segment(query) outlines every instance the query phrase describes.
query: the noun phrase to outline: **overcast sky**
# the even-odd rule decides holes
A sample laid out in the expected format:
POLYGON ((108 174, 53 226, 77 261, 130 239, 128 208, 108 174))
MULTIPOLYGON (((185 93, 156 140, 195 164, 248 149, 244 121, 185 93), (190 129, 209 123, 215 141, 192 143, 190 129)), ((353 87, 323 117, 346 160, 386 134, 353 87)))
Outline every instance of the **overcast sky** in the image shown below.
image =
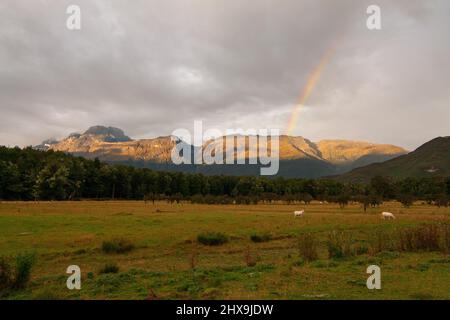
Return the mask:
POLYGON ((450 0, 365 1, 361 0, 320 1, 316 0, 106 0, 102 1, 84 0, 57 1, 51 0, 1 0, 0 8, 0 145, 25 145, 36 144, 49 137, 63 138, 72 132, 82 132, 90 126, 99 124, 122 128, 130 137, 139 138, 167 135, 177 128, 192 128, 193 120, 203 120, 206 127, 229 128, 278 128, 283 132, 309 75, 329 48, 336 45, 335 50, 301 113, 294 133, 313 140, 342 138, 395 144, 412 149, 437 136, 450 135, 450 0), (78 32, 66 29, 66 7, 75 3, 81 7, 82 28, 78 32), (382 30, 371 31, 366 28, 366 8, 370 3, 381 6, 382 30))

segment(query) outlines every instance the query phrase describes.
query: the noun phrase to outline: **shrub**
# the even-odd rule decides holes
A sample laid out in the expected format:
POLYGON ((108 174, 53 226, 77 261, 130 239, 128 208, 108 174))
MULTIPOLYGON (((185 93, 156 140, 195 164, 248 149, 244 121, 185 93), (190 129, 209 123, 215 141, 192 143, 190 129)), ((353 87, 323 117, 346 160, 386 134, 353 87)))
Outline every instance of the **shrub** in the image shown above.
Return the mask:
POLYGON ((439 207, 445 207, 449 206, 450 202, 450 197, 446 195, 439 195, 435 200, 435 205, 439 207))
POLYGON ((352 238, 350 233, 339 231, 334 231, 328 234, 327 245, 328 252, 329 258, 341 258, 354 255, 354 251, 352 248, 352 238))
POLYGON ((198 259, 198 252, 196 247, 194 247, 190 254, 189 259, 189 264, 191 269, 195 269, 197 265, 198 259))
POLYGON ((417 238, 417 246, 419 249, 431 251, 437 251, 441 248, 440 243, 440 230, 439 226, 435 225, 425 225, 416 230, 417 238))
POLYGON ((444 224, 443 225, 433 224, 426 224, 420 226, 403 230, 398 230, 398 244, 399 250, 404 251, 417 251, 421 250, 428 251, 437 251, 441 250, 446 252, 448 248, 447 246, 448 242, 447 236, 448 232, 448 226, 444 224))
POLYGON ((355 251, 356 255, 360 255, 367 254, 369 252, 369 248, 364 244, 357 244, 355 248, 355 251))
POLYGON ((407 208, 411 207, 412 204, 413 206, 414 200, 415 200, 413 196, 408 194, 402 194, 397 196, 397 200, 405 207, 407 208))
POLYGON ((118 253, 116 254, 124 253, 128 252, 134 249, 134 244, 129 241, 125 239, 121 238, 114 238, 116 239, 108 240, 103 242, 102 247, 103 252, 110 254, 111 253, 118 253))
POLYGON ((296 260, 291 264, 294 266, 298 267, 303 266, 305 262, 303 258, 300 258, 296 260))
POLYGON ((376 254, 383 251, 391 251, 395 250, 396 245, 394 240, 391 234, 385 230, 377 230, 369 236, 370 250, 368 251, 372 254, 376 254))
POLYGON ((383 251, 397 251, 404 252, 427 251, 440 251, 444 253, 448 253, 450 246, 450 224, 444 223, 430 223, 406 228, 393 230, 389 232, 385 230, 378 230, 372 234, 369 239, 370 245, 370 251, 372 255, 383 251))
POLYGON ((269 233, 265 233, 259 234, 255 233, 250 236, 251 241, 252 241, 256 243, 266 242, 271 240, 272 238, 271 234, 269 233))
POLYGON ((75 256, 76 255, 80 255, 88 253, 87 252, 87 250, 85 249, 81 249, 74 251, 75 256))
POLYGON ((8 260, 4 257, 0 257, 0 291, 7 289, 10 287, 13 281, 13 276, 12 272, 11 267, 8 260))
POLYGON ((204 245, 213 246, 221 245, 228 242, 229 241, 228 236, 224 234, 219 232, 206 232, 208 233, 203 233, 199 234, 197 238, 198 242, 204 245))
POLYGON ((350 197, 346 194, 342 194, 337 197, 336 201, 339 205, 342 210, 345 206, 347 206, 350 200, 350 197))
POLYGON ((427 271, 430 267, 430 265, 426 263, 422 263, 417 265, 417 269, 422 272, 427 271))
POLYGON ((450 224, 444 224, 442 225, 441 240, 441 251, 445 253, 449 253, 450 249, 450 224))
POLYGON ((15 274, 13 285, 14 288, 20 289, 25 287, 29 281, 31 273, 31 271, 36 259, 35 254, 26 253, 28 254, 20 254, 16 257, 15 274))
POLYGON ((314 236, 312 234, 308 233, 300 236, 299 237, 298 245, 300 256, 306 261, 310 262, 318 259, 317 246, 316 240, 314 236))
POLYGON ((106 264, 99 270, 99 274, 106 274, 113 273, 117 273, 119 272, 119 268, 117 264, 113 263, 108 263, 110 264, 106 264))
POLYGON ((244 253, 244 259, 247 267, 252 267, 256 266, 256 260, 252 254, 248 245, 244 253))

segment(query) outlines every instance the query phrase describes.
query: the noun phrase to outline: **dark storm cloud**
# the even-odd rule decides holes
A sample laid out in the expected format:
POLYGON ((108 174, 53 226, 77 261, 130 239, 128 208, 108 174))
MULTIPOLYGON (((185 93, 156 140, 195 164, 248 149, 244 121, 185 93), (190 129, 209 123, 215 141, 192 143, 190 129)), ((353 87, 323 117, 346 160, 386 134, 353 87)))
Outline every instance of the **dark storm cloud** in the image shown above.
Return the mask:
POLYGON ((243 0, 133 1, 19 1, 5 0, 0 6, 0 144, 15 145, 34 144, 50 136, 61 137, 97 124, 118 126, 135 138, 169 134, 177 127, 191 127, 194 119, 204 119, 206 126, 256 128, 264 127, 284 129, 291 111, 309 74, 329 47, 338 42, 336 50, 301 114, 295 133, 312 139, 331 138, 362 139, 400 144, 410 148, 438 135, 445 135, 449 118, 450 83, 448 1, 351 1, 243 0), (369 31, 365 26, 367 5, 377 3, 382 9, 382 31, 369 31), (69 4, 79 4, 82 14, 82 31, 69 31, 66 27, 66 9, 69 4))

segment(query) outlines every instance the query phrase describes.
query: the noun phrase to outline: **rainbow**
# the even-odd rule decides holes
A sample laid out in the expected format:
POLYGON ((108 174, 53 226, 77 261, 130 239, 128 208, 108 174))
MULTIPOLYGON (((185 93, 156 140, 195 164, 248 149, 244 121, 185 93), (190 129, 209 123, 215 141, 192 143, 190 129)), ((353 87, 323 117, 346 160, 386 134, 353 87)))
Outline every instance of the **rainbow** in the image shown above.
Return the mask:
POLYGON ((298 120, 299 114, 302 108, 305 104, 311 94, 321 75, 326 65, 327 65, 336 49, 336 45, 333 45, 327 50, 321 58, 319 63, 313 70, 309 76, 307 82, 302 91, 297 103, 294 107, 289 118, 287 127, 286 132, 287 135, 291 135, 296 126, 298 120))

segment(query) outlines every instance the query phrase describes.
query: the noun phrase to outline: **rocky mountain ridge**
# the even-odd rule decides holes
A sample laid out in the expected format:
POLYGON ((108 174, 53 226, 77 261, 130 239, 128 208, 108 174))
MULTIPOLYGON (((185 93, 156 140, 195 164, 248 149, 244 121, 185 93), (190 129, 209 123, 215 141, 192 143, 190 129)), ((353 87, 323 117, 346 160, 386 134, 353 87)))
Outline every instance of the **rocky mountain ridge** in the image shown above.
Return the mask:
MULTIPOLYGON (((61 151, 88 158, 96 158, 108 162, 126 162, 130 164, 134 162, 158 164, 171 164, 171 151, 176 143, 168 136, 146 139, 134 140, 130 138, 120 129, 111 127, 97 126, 90 128, 82 134, 76 133, 70 135, 66 138, 59 141, 48 140, 36 147, 36 149, 61 151)), ((316 143, 300 136, 291 136, 281 135, 279 139, 279 149, 280 161, 287 162, 302 160, 307 160, 311 163, 332 165, 338 167, 333 173, 352 170, 357 165, 363 165, 387 160, 408 153, 405 149, 393 145, 381 144, 376 144, 368 142, 343 140, 323 140, 316 143)), ((233 152, 237 158, 248 158, 250 150, 255 152, 259 145, 250 145, 248 136, 237 136, 238 140, 246 145, 245 151, 237 152, 233 146, 228 146, 224 143, 224 139, 215 139, 204 142, 203 147, 213 147, 218 144, 222 143, 226 152, 233 152)), ((313 171, 311 176, 316 176, 313 171)))

